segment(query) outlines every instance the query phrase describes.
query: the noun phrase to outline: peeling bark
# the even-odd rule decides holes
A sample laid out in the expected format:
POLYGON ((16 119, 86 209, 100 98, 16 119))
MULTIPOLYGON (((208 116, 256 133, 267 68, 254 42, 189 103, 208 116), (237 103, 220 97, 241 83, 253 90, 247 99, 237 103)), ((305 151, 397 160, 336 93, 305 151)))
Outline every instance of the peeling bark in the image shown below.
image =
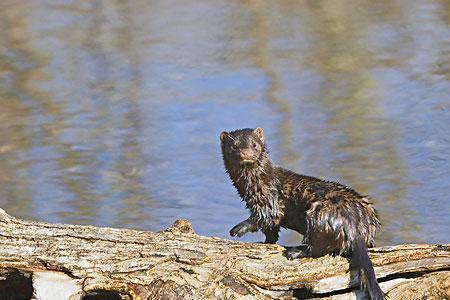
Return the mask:
MULTIPOLYGON (((356 275, 349 271, 349 264, 345 258, 327 256, 315 259, 309 258, 290 261, 283 257, 283 246, 252 243, 247 243, 196 235, 188 221, 179 219, 169 230, 156 233, 123 229, 105 228, 27 221, 14 218, 0 209, 0 299, 68 299, 72 300, 103 299, 304 299, 361 299, 361 293, 358 289, 356 275)), ((425 245, 402 245, 370 249, 369 253, 382 289, 389 294, 389 300, 402 299, 450 299, 450 245, 425 245)))

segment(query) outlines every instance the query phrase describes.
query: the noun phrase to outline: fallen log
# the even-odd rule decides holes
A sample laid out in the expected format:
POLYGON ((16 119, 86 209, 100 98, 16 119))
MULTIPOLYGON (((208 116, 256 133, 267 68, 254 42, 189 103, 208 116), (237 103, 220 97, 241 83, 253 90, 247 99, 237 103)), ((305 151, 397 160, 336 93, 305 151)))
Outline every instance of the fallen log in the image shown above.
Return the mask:
MULTIPOLYGON (((327 256, 316 259, 307 258, 290 261, 283 256, 283 246, 241 242, 196 235, 188 221, 179 219, 169 230, 157 233, 132 230, 61 224, 54 224, 16 219, 0 209, 0 299, 59 299, 81 300, 120 299, 362 299, 362 295, 358 288, 356 275, 349 271, 349 264, 345 258, 327 256)), ((440 245, 427 245, 423 244, 382 247, 370 249, 370 254, 377 277, 384 292, 388 293, 390 300, 401 299, 450 299, 450 244, 440 245)))

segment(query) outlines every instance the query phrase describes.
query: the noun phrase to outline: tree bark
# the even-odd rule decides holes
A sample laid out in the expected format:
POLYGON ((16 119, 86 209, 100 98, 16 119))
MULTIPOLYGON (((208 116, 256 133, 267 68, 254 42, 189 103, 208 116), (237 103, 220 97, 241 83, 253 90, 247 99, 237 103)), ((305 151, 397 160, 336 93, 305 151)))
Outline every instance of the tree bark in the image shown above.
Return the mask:
MULTIPOLYGON (((0 209, 0 299, 68 299, 72 300, 103 299, 351 299, 362 299, 363 292, 359 291, 355 272, 349 271, 349 264, 345 258, 327 256, 315 259, 308 258, 289 261, 283 255, 284 246, 255 243, 246 243, 197 235, 188 221, 179 219, 169 230, 156 233, 124 229, 104 228, 28 221, 16 219, 0 209)), ((423 244, 382 247, 370 249, 370 255, 377 277, 384 292, 388 294, 390 300, 401 299, 450 299, 450 244, 440 245, 427 245, 423 244)))

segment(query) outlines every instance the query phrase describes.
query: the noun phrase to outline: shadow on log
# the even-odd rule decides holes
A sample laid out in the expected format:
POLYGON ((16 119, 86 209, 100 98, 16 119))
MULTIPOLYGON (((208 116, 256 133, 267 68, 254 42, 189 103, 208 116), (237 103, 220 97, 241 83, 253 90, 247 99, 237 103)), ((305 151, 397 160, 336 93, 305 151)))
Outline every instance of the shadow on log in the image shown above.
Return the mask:
MULTIPOLYGON (((25 221, 14 218, 0 209, 0 299, 59 299, 81 300, 148 299, 363 299, 350 275, 348 262, 344 258, 327 256, 316 259, 308 258, 290 261, 283 256, 283 246, 252 243, 247 243, 196 235, 188 221, 179 219, 169 230, 157 233, 131 230, 25 221)), ((390 300, 403 299, 450 299, 450 244, 444 245, 403 245, 370 249, 370 255, 382 289, 387 292, 390 300)))

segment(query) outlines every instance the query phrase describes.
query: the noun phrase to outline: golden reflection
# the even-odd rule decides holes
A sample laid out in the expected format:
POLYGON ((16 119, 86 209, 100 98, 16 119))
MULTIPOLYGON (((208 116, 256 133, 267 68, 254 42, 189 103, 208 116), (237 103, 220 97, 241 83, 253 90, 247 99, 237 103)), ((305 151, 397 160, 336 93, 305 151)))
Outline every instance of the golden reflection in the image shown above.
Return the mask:
POLYGON ((446 0, 441 0, 437 2, 441 5, 440 6, 437 10, 440 16, 442 21, 448 26, 450 26, 450 1, 446 0))
MULTIPOLYGON (((390 108, 383 107, 383 98, 389 95, 375 71, 385 68, 397 71, 403 76, 411 76, 408 53, 422 54, 425 50, 414 46, 426 31, 415 32, 423 24, 414 20, 420 17, 439 29, 438 37, 448 29, 450 4, 444 1, 406 5, 393 1, 275 1, 191 1, 176 3, 164 1, 80 1, 43 4, 38 1, 6 1, 0 1, 0 160, 0 205, 19 217, 36 217, 36 209, 46 209, 68 223, 92 223, 101 218, 120 226, 151 219, 159 199, 148 199, 151 191, 144 179, 153 153, 167 150, 151 146, 151 153, 145 153, 147 143, 157 145, 156 139, 168 138, 158 134, 159 128, 167 125, 150 109, 143 115, 142 106, 169 101, 195 102, 201 110, 209 113, 209 105, 228 92, 228 82, 220 83, 212 89, 202 82, 211 75, 222 74, 234 76, 236 70, 257 69, 253 76, 267 80, 262 107, 271 108, 273 114, 257 115, 265 127, 277 121, 277 136, 281 151, 281 165, 297 167, 306 164, 315 170, 311 175, 326 177, 336 174, 358 191, 374 195, 384 223, 380 241, 418 241, 416 234, 420 230, 406 201, 409 184, 405 178, 412 178, 400 149, 398 120, 389 119, 390 108), (44 199, 40 192, 53 195, 52 185, 63 199, 44 199), (48 23, 39 19, 46 13, 49 17, 48 23), (382 40, 384 45, 376 45, 376 40, 382 40), (417 8, 423 4, 427 9, 417 8)), ((449 78, 448 44, 433 37, 426 41, 436 41, 436 49, 418 64, 442 82, 449 78)), ((202 123, 198 130, 221 125, 202 123)), ((238 118, 250 113, 241 111, 232 116, 238 118)), ((436 105, 444 111, 448 106, 445 102, 436 105)), ((442 87, 442 102, 448 98, 442 87)), ((250 92, 259 94, 259 86, 250 92)))
POLYGON ((120 226, 127 223, 130 219, 149 219, 149 210, 142 209, 143 202, 147 200, 148 190, 141 181, 142 170, 140 166, 145 165, 139 138, 143 129, 141 123, 143 119, 139 114, 138 102, 141 79, 137 68, 140 63, 139 57, 133 52, 134 40, 132 18, 127 3, 120 1, 98 2, 88 6, 78 3, 54 6, 54 9, 70 14, 82 15, 88 18, 89 22, 75 23, 51 34, 60 39, 69 46, 81 49, 94 59, 93 70, 94 76, 89 79, 80 76, 85 71, 78 61, 79 57, 73 57, 67 64, 72 81, 87 86, 92 93, 89 97, 98 98, 94 101, 106 102, 100 108, 91 111, 93 123, 99 124, 86 133, 87 144, 94 145, 93 152, 78 158, 68 151, 61 161, 61 167, 67 163, 80 166, 98 166, 105 170, 88 169, 79 177, 67 177, 63 179, 69 190, 76 196, 70 204, 75 210, 76 222, 80 222, 80 217, 98 216, 105 213, 105 206, 114 205, 115 225, 120 226), (101 184, 110 186, 110 193, 98 194, 90 181, 100 173, 101 177, 101 184), (104 138, 114 135, 114 131, 124 129, 125 135, 115 140, 114 145, 106 146, 104 138), (117 68, 130 69, 134 75, 130 78, 112 76, 117 68), (109 153, 118 158, 100 165, 100 158, 105 153, 109 153), (125 109, 115 112, 109 104, 114 102, 123 104, 125 109), (114 22, 107 18, 115 18, 121 22, 114 22), (114 61, 114 57, 121 57, 119 62, 114 61), (116 196, 120 194, 118 202, 114 203, 116 196), (122 63, 127 60, 130 65, 122 63))
MULTIPOLYGON (((382 89, 376 79, 372 77, 371 70, 376 64, 371 59, 370 51, 364 42, 365 31, 380 17, 370 15, 368 5, 359 5, 348 0, 346 4, 326 1, 302 2, 282 1, 275 3, 256 1, 248 1, 239 8, 239 16, 249 20, 245 27, 239 27, 239 38, 246 40, 255 40, 252 49, 247 55, 252 59, 254 65, 262 70, 270 80, 269 88, 266 93, 268 99, 282 117, 279 133, 284 154, 282 158, 283 164, 291 164, 298 159, 299 151, 292 146, 293 131, 299 118, 293 116, 295 99, 283 99, 281 95, 284 88, 282 73, 285 71, 281 63, 283 56, 291 59, 290 69, 297 66, 300 73, 305 66, 319 75, 324 79, 318 93, 315 97, 326 112, 327 118, 323 126, 327 128, 326 132, 335 132, 345 137, 337 144, 324 140, 323 136, 310 136, 310 142, 319 147, 326 147, 343 160, 332 163, 337 171, 347 184, 364 193, 375 194, 381 198, 376 200, 376 205, 381 211, 384 228, 377 239, 383 244, 400 235, 403 241, 416 241, 415 233, 420 230, 411 218, 412 213, 404 202, 405 193, 410 183, 405 181, 407 171, 396 145, 397 132, 395 126, 385 115, 377 91, 382 89), (304 43, 295 44, 288 50, 278 50, 275 43, 281 38, 295 34, 284 30, 292 30, 292 26, 298 26, 299 36, 304 33, 304 43), (390 227, 400 211, 404 212, 404 219, 400 222, 401 232, 391 233, 390 227), (358 8, 358 15, 351 12, 349 6, 358 8)), ((321 164, 316 160, 324 160, 318 155, 313 154, 309 157, 308 164, 321 164)), ((391 15, 402 16, 394 11, 391 15)))
POLYGON ((392 241, 395 235, 401 235, 402 240, 409 241, 417 240, 415 235, 419 228, 411 219, 411 212, 403 201, 409 182, 405 181, 407 170, 397 147, 397 131, 394 124, 387 119, 380 104, 382 96, 377 92, 383 89, 371 72, 374 63, 368 54, 369 50, 363 42, 370 24, 366 10, 360 9, 358 14, 353 14, 346 7, 335 2, 321 1, 309 6, 313 15, 311 26, 314 30, 310 32, 316 41, 309 51, 311 57, 310 66, 318 71, 325 80, 319 96, 320 101, 329 114, 326 126, 345 135, 333 151, 337 153, 345 153, 345 158, 335 164, 337 170, 347 182, 360 191, 374 194, 378 187, 385 186, 384 191, 377 193, 381 199, 375 199, 377 207, 382 209, 381 217, 384 226, 379 237, 380 242, 392 241), (401 233, 389 230, 390 223, 398 220, 399 211, 403 212, 400 228, 401 233))
POLYGON ((32 44, 33 37, 29 34, 31 25, 27 22, 32 3, 16 3, 16 1, 0 1, 0 8, 0 60, 0 101, 1 105, 0 120, 0 187, 0 207, 7 207, 10 213, 22 217, 30 218, 34 216, 32 209, 30 183, 23 171, 29 166, 29 161, 23 160, 19 155, 25 155, 32 146, 32 140, 29 125, 29 120, 31 116, 33 99, 43 100, 48 98, 48 94, 37 89, 35 83, 44 78, 43 67, 47 58, 33 49, 32 44))
POLYGON ((293 150, 292 143, 292 110, 289 102, 280 96, 280 92, 283 88, 281 81, 279 72, 273 64, 275 58, 271 49, 270 43, 273 35, 272 28, 269 23, 271 19, 269 15, 270 11, 270 6, 265 2, 256 0, 252 0, 245 3, 247 14, 245 17, 249 19, 248 30, 242 31, 245 35, 238 38, 249 40, 256 40, 248 54, 254 66, 262 70, 269 80, 268 88, 265 93, 268 101, 274 108, 277 114, 282 116, 278 130, 279 132, 280 143, 284 150, 280 157, 282 161, 286 163, 298 160, 297 152, 293 150))
MULTIPOLYGON (((113 166, 111 171, 106 171, 103 184, 113 184, 112 190, 117 194, 124 191, 125 201, 118 206, 122 208, 117 223, 125 222, 129 212, 135 218, 144 218, 138 215, 149 212, 140 208, 149 192, 140 180, 140 167, 143 161, 140 144, 136 143, 142 129, 137 102, 140 80, 138 72, 134 71, 135 76, 128 81, 111 79, 107 71, 111 66, 106 64, 102 65, 93 82, 83 74, 87 72, 80 63, 79 57, 69 54, 64 63, 62 74, 71 82, 71 86, 56 86, 52 91, 69 99, 61 99, 39 89, 42 82, 52 78, 47 70, 49 58, 38 51, 35 45, 39 43, 34 35, 29 35, 28 13, 34 9, 32 4, 0 2, 0 13, 2 28, 9 29, 0 31, 0 93, 2 108, 0 115, 0 157, 0 178, 2 207, 7 207, 10 213, 23 217, 35 216, 31 210, 32 190, 31 183, 27 179, 36 161, 23 159, 17 155, 34 149, 33 140, 40 145, 51 147, 58 154, 55 158, 58 188, 72 195, 71 199, 55 209, 57 215, 66 222, 77 223, 92 223, 93 217, 100 214, 103 199, 108 200, 113 195, 100 195, 95 187, 93 180, 99 176, 96 166, 100 166, 99 157, 107 151, 116 151, 105 147, 101 138, 111 134, 118 125, 129 129, 124 141, 118 141, 119 161, 113 166), (102 108, 76 112, 89 115, 89 122, 102 124, 97 127, 84 130, 73 130, 67 123, 74 115, 65 109, 77 107, 76 103, 86 101, 79 92, 82 86, 93 87, 96 93, 109 101, 118 100, 130 102, 125 113, 123 124, 114 119, 106 123, 100 123, 110 113, 108 105, 102 108), (42 124, 30 131, 30 123, 35 115, 45 116, 52 120, 42 124), (68 141, 66 137, 68 129, 74 134, 76 141, 68 141), (80 151, 76 148, 81 144, 86 144, 90 149, 80 151), (12 162, 21 162, 19 170, 12 162), (6 182, 14 182, 13 186, 6 182)), ((65 13, 67 17, 81 14, 85 17, 89 17, 90 22, 73 23, 48 32, 48 35, 56 38, 70 49, 83 48, 104 58, 114 51, 130 57, 131 68, 135 69, 140 63, 139 58, 132 53, 131 29, 127 28, 133 18, 127 14, 128 7, 119 1, 109 3, 90 5, 79 4, 51 6, 51 8, 65 13), (112 15, 123 14, 125 25, 117 28, 114 23, 104 21, 107 14, 112 15), (101 35, 113 37, 111 39, 100 39, 101 35)), ((43 174, 49 181, 51 174, 43 174)), ((45 202, 34 205, 45 206, 45 202)), ((61 76, 54 72, 52 76, 61 76)))
MULTIPOLYGON (((434 67, 437 68, 436 73, 443 76, 446 80, 450 81, 450 55, 449 51, 443 50, 448 48, 445 46, 449 44, 448 39, 444 39, 436 41, 439 45, 438 47, 434 46, 438 49, 442 49, 438 53, 439 57, 438 57, 434 67)), ((440 19, 446 26, 448 34, 450 31, 450 1, 446 0, 441 0, 443 1, 439 1, 440 6, 436 10, 440 17, 440 19)), ((448 103, 445 105, 450 106, 448 103)))
MULTIPOLYGON (((113 166, 113 171, 117 174, 122 174, 122 179, 112 188, 118 191, 126 191, 127 195, 122 201, 117 218, 117 227, 122 224, 137 223, 136 220, 152 220, 150 207, 156 206, 158 199, 149 199, 150 192, 150 188, 144 184, 141 177, 144 171, 141 166, 151 165, 147 160, 143 152, 143 146, 139 141, 141 136, 144 136, 144 125, 142 124, 145 118, 141 114, 139 109, 140 91, 142 88, 143 77, 139 70, 142 60, 138 52, 139 46, 135 39, 136 37, 133 33, 138 26, 134 22, 133 14, 134 15, 136 7, 130 7, 128 2, 117 1, 116 5, 117 13, 123 21, 123 26, 118 27, 115 32, 118 41, 117 45, 118 51, 126 56, 129 60, 132 76, 128 82, 126 82, 124 89, 124 98, 127 102, 127 110, 124 116, 124 122, 129 129, 127 131, 120 148, 120 155, 121 159, 113 166)), ((150 6, 146 8, 150 11, 150 6)))

